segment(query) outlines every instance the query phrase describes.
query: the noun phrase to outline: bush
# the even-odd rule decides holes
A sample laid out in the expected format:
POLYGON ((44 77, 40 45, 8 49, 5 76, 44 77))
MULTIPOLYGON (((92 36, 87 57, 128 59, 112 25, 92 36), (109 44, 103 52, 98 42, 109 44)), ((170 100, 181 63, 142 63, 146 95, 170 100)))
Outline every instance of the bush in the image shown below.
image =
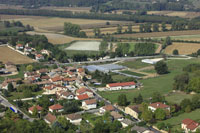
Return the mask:
POLYGON ((179 55, 179 53, 177 49, 173 50, 173 55, 179 55))

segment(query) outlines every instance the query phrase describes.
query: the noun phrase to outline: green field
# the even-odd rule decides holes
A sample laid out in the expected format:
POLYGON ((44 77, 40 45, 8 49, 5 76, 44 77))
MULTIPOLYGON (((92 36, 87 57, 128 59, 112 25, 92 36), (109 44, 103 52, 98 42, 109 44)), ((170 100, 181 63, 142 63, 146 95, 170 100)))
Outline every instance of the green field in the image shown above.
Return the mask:
POLYGON ((200 109, 198 109, 189 113, 184 113, 175 117, 170 118, 172 119, 168 119, 162 122, 167 123, 169 123, 174 126, 179 125, 180 125, 183 119, 188 118, 193 119, 191 120, 199 121, 200 119, 200 114, 199 116, 200 110, 200 109))
POLYGON ((141 62, 141 60, 130 60, 128 61, 124 61, 123 63, 119 63, 119 65, 121 65, 125 66, 129 68, 139 69, 145 67, 152 66, 152 65, 145 63, 141 62))
POLYGON ((169 94, 171 95, 167 96, 166 95, 166 100, 170 103, 175 103, 179 104, 183 99, 188 98, 186 99, 191 99, 193 95, 189 94, 181 93, 176 92, 178 93, 169 94))
POLYGON ((172 91, 174 79, 175 76, 181 73, 182 73, 182 68, 187 65, 193 63, 198 63, 200 60, 200 59, 192 59, 190 60, 171 60, 167 61, 170 73, 160 76, 153 78, 151 78, 140 80, 144 87, 140 90, 135 90, 137 89, 131 90, 114 91, 104 92, 100 92, 98 93, 107 99, 108 99, 113 103, 117 102, 117 98, 120 94, 124 94, 126 95, 128 100, 131 101, 132 101, 133 97, 137 96, 140 92, 141 93, 143 97, 147 99, 147 98, 151 97, 154 92, 159 92, 164 95, 164 94, 168 94, 171 90, 172 91))
POLYGON ((156 73, 155 69, 145 69, 147 70, 142 70, 142 72, 150 73, 151 74, 156 73))
POLYGON ((126 70, 122 71, 119 72, 123 73, 131 75, 136 76, 137 76, 141 77, 146 76, 146 75, 134 72, 126 70))
POLYGON ((93 55, 95 55, 99 53, 98 51, 87 51, 73 50, 66 50, 67 55, 71 57, 72 56, 76 54, 83 54, 88 56, 93 55))

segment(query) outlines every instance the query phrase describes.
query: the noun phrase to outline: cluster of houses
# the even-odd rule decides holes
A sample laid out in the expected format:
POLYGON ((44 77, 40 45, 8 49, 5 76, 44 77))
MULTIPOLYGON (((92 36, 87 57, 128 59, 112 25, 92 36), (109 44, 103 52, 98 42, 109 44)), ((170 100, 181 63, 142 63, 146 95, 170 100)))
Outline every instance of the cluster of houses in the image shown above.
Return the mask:
POLYGON ((22 52, 26 55, 30 55, 29 54, 35 55, 35 60, 39 61, 44 59, 44 55, 48 55, 48 56, 52 53, 49 51, 44 49, 42 50, 38 53, 35 48, 30 47, 29 44, 24 45, 22 44, 17 44, 16 46, 16 50, 24 51, 22 52))
POLYGON ((8 63, 2 64, 0 64, 5 66, 1 68, 0 69, 0 75, 4 75, 7 74, 5 75, 12 74, 13 75, 18 73, 18 72, 17 68, 15 64, 11 62, 6 62, 8 63))

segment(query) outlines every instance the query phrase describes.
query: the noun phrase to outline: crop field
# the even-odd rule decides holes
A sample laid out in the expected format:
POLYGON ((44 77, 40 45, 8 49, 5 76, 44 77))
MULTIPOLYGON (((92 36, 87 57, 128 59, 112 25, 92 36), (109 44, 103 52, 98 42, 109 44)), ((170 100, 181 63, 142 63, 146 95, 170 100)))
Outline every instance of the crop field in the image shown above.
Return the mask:
POLYGON ((24 64, 33 63, 34 61, 28 57, 21 54, 5 46, 6 47, 2 46, 0 48, 0 61, 4 62, 2 63, 7 63, 9 60, 9 62, 13 62, 15 64, 24 64))
POLYGON ((64 49, 69 50, 75 50, 86 51, 84 50, 93 51, 99 51, 99 46, 101 42, 97 41, 78 41, 73 43, 68 47, 64 49))
POLYGON ((159 15, 170 16, 176 16, 184 18, 192 18, 199 17, 200 15, 200 13, 198 12, 194 12, 180 11, 148 11, 147 14, 159 15))
POLYGON ((165 37, 169 36, 172 37, 176 37, 186 35, 198 35, 196 34, 200 35, 200 30, 187 30, 185 31, 174 31, 164 32, 160 32, 144 33, 128 34, 114 35, 114 37, 122 38, 120 37, 127 38, 132 37, 137 38, 141 38, 141 37, 145 38, 158 37, 165 37))
POLYGON ((200 34, 195 34, 197 35, 189 35, 175 36, 171 37, 172 39, 179 40, 193 41, 200 41, 200 34))
POLYGON ((167 95, 168 93, 172 91, 173 87, 174 80, 173 80, 175 76, 181 73, 182 73, 182 68, 188 65, 189 64, 196 63, 200 61, 200 59, 192 59, 188 60, 168 60, 167 63, 169 70, 170 73, 163 75, 157 77, 144 79, 140 80, 144 87, 140 90, 134 89, 130 90, 112 91, 103 92, 99 92, 99 94, 105 98, 110 100, 112 103, 116 103, 117 101, 118 96, 121 94, 125 94, 127 97, 128 101, 132 101, 133 97, 137 96, 137 95, 141 93, 145 100, 146 99, 150 97, 151 97, 154 92, 159 92, 163 95, 167 95))
POLYGON ((129 68, 138 69, 150 66, 152 66, 152 65, 145 63, 141 62, 141 60, 128 60, 130 61, 125 61, 121 63, 118 64, 124 66, 125 66, 129 68))
POLYGON ((183 43, 179 42, 181 43, 174 43, 166 48, 165 51, 166 54, 172 54, 173 52, 173 50, 177 49, 179 52, 179 54, 184 55, 192 54, 193 53, 197 52, 198 49, 200 49, 200 43, 183 43))
POLYGON ((143 74, 134 72, 126 70, 122 71, 119 72, 123 73, 128 74, 130 75, 142 77, 146 75, 143 74))
POLYGON ((100 39, 96 39, 84 38, 80 38, 72 37, 60 34, 52 33, 42 33, 36 32, 30 31, 32 32, 27 32, 27 34, 33 35, 37 34, 40 35, 45 35, 47 37, 49 42, 53 44, 62 44, 69 43, 73 41, 83 40, 86 41, 93 40, 100 41, 100 39))

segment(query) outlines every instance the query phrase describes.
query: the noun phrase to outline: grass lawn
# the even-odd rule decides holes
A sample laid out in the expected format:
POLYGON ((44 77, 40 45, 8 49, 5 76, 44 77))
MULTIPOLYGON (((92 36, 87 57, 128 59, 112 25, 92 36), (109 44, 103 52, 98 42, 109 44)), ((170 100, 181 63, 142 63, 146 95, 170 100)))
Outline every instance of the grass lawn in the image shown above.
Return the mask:
POLYGON ((131 101, 132 101, 133 97, 137 96, 140 93, 144 98, 148 98, 151 97, 154 92, 159 92, 164 95, 164 94, 168 94, 171 90, 172 91, 174 79, 175 76, 181 73, 182 73, 182 68, 188 64, 197 63, 200 61, 200 59, 192 59, 190 60, 168 60, 167 63, 170 73, 160 76, 153 78, 151 78, 140 80, 144 87, 140 90, 135 89, 131 90, 114 91, 104 92, 100 92, 98 93, 107 99, 108 99, 113 103, 117 102, 117 98, 120 94, 124 94, 126 95, 128 100, 131 101))
POLYGON ((126 78, 130 78, 129 77, 122 75, 114 73, 111 73, 111 76, 114 81, 114 82, 118 82, 128 79, 126 78))
POLYGON ((124 61, 123 63, 119 63, 119 65, 122 65, 127 67, 130 68, 138 69, 150 66, 152 66, 152 65, 145 63, 141 62, 141 60, 131 60, 129 61, 124 61))
POLYGON ((188 98, 186 99, 191 99, 193 95, 190 94, 180 93, 177 92, 177 93, 170 94, 169 96, 166 96, 166 100, 170 103, 174 103, 179 104, 183 99, 188 98))
POLYGON ((199 116, 200 110, 200 109, 198 109, 189 113, 185 113, 178 115, 180 116, 173 117, 162 122, 167 123, 169 123, 174 126, 181 124, 182 120, 186 118, 189 118, 193 120, 198 121, 200 120, 200 114, 199 116))
POLYGON ((126 70, 123 71, 120 71, 120 72, 131 75, 136 76, 142 77, 146 75, 142 74, 130 71, 126 70))
POLYGON ((142 72, 150 73, 151 74, 156 73, 155 69, 145 69, 147 70, 142 70, 142 72))

